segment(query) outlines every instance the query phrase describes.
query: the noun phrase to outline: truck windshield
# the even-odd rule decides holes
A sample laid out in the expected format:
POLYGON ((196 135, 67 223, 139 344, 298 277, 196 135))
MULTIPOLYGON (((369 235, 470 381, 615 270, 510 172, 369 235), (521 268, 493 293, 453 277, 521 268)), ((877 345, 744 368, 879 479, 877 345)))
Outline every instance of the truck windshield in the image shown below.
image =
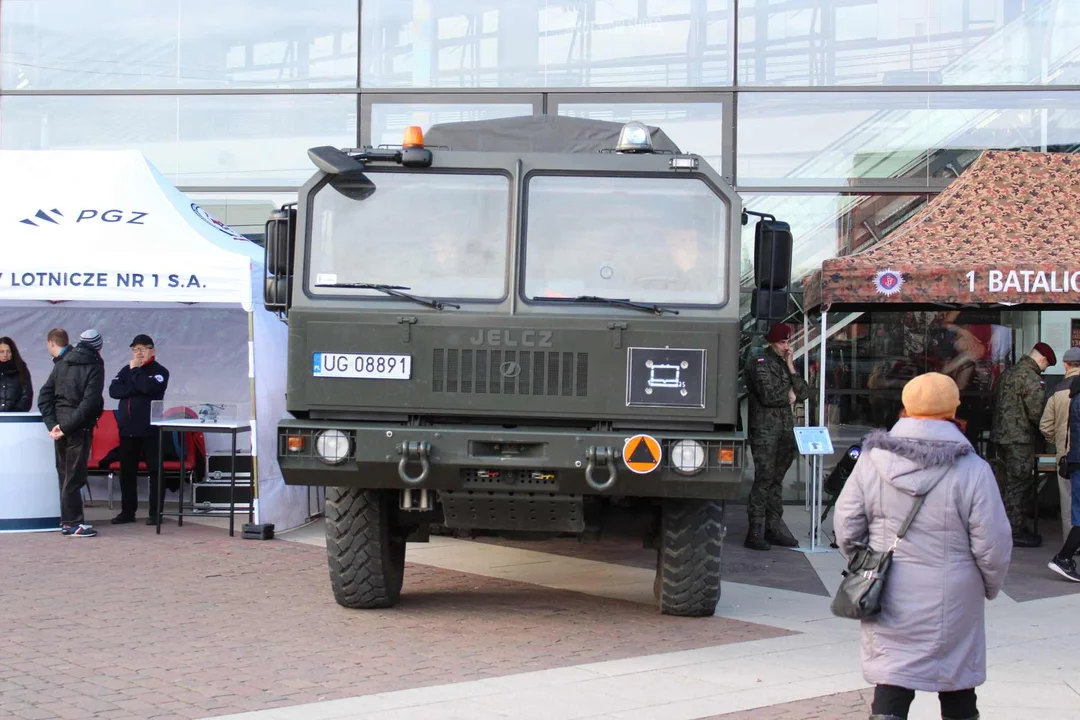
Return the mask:
POLYGON ((509 226, 510 180, 506 176, 493 174, 457 174, 422 172, 374 172, 336 178, 318 190, 312 202, 311 237, 308 284, 312 294, 387 297, 375 289, 318 287, 354 283, 373 283, 407 287, 411 293, 430 297, 491 300, 505 297, 509 226))
POLYGON ((527 192, 524 290, 526 298, 597 296, 671 305, 722 305, 727 299, 727 261, 729 208, 700 178, 684 176, 664 177, 537 176, 528 179, 527 192))

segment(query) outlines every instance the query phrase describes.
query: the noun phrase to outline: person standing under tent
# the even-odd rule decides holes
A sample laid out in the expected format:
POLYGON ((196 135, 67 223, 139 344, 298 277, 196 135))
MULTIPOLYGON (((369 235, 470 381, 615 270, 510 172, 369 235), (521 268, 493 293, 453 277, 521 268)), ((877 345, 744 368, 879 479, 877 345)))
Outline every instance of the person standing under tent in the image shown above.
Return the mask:
POLYGON ((30 373, 14 341, 10 337, 0 337, 0 413, 7 412, 26 412, 31 409, 33 401, 33 389, 30 373))
POLYGON ((104 342, 97 330, 90 329, 81 334, 77 347, 70 348, 67 331, 55 328, 47 334, 47 346, 55 364, 38 397, 38 408, 49 431, 49 437, 55 441, 56 461, 60 490, 62 531, 65 536, 94 537, 98 532, 84 522, 82 489, 87 483, 87 465, 91 451, 93 430, 104 409, 104 362, 99 354, 104 342))
MULTIPOLYGON (((1040 429, 1046 441, 1054 446, 1057 462, 1060 464, 1069 447, 1069 434, 1071 391, 1074 379, 1080 375, 1080 347, 1072 347, 1065 351, 1062 359, 1066 370, 1064 378, 1056 387, 1044 410, 1040 424, 1040 429)), ((1072 500, 1070 476, 1061 477, 1060 473, 1055 473, 1058 481, 1063 538, 1067 537, 1073 524, 1071 508, 1072 500)))
POLYGON ((798 547, 798 542, 784 525, 782 500, 783 480, 795 457, 797 448, 794 436, 794 404, 809 398, 809 386, 796 370, 790 343, 793 333, 789 325, 778 323, 772 326, 764 339, 770 345, 763 352, 750 355, 743 372, 749 392, 748 434, 755 470, 755 476, 748 504, 749 529, 744 545, 753 550, 769 550, 773 544, 782 547, 798 547))
POLYGON ((1027 529, 1024 509, 1026 496, 1031 492, 1033 474, 1035 467, 1035 440, 1041 435, 1040 426, 1046 399, 1041 373, 1056 363, 1056 355, 1051 347, 1041 341, 1024 357, 1001 376, 994 399, 990 441, 995 444, 997 455, 995 465, 996 475, 1013 533, 1013 544, 1018 547, 1041 547, 1041 537, 1027 529))
MULTIPOLYGON (((1080 582, 1080 574, 1078 574, 1074 557, 1080 549, 1080 375, 1075 375, 1069 380, 1068 403, 1066 411, 1067 421, 1065 447, 1066 471, 1068 472, 1070 485, 1070 514, 1071 526, 1058 553, 1048 563, 1048 568, 1071 582, 1080 582)), ((1066 352, 1066 359, 1074 348, 1066 352)), ((1064 448, 1058 447, 1059 453, 1064 448)))
POLYGON ((151 405, 153 401, 162 400, 168 387, 169 371, 156 360, 154 341, 148 335, 138 334, 131 343, 132 358, 111 381, 109 391, 110 397, 120 401, 117 412, 117 420, 120 439, 120 463, 121 513, 112 519, 111 524, 135 523, 138 503, 137 477, 140 459, 144 459, 150 474, 148 525, 155 525, 164 499, 157 496, 157 476, 160 465, 160 449, 159 435, 151 425, 151 405))

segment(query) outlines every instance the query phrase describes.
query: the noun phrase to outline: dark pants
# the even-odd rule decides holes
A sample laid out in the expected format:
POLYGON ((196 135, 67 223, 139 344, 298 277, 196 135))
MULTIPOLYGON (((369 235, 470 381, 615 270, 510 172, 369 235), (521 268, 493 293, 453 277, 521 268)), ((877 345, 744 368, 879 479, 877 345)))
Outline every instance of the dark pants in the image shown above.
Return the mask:
POLYGON ((748 515, 751 520, 766 519, 770 527, 777 526, 783 515, 782 495, 784 478, 797 454, 797 447, 792 433, 790 431, 766 442, 751 442, 751 451, 754 464, 754 480, 750 493, 748 504, 748 515))
MULTIPOLYGON (((871 712, 875 714, 890 715, 906 719, 916 691, 889 685, 876 685, 871 712)), ((973 720, 978 714, 975 689, 938 693, 942 718, 946 720, 973 720)))
POLYGON ((159 437, 155 432, 145 437, 120 437, 120 463, 121 515, 135 517, 138 505, 138 491, 137 487, 138 467, 140 459, 144 459, 150 476, 149 493, 149 516, 155 518, 162 505, 162 499, 157 497, 157 479, 159 464, 159 437))
POLYGON ((55 442, 56 468, 58 473, 62 524, 72 525, 84 522, 84 512, 81 491, 87 483, 87 465, 91 451, 92 439, 92 430, 79 430, 65 435, 55 442))

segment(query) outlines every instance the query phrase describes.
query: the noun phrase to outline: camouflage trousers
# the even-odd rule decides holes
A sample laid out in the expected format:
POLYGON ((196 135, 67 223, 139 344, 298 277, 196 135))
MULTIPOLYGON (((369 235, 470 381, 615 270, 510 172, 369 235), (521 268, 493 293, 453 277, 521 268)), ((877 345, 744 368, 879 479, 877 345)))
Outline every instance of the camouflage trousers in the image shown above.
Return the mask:
POLYGON ((1002 444, 997 446, 997 456, 993 467, 1009 521, 1014 533, 1027 528, 1026 519, 1032 493, 1035 456, 1033 446, 1029 444, 1002 444))
POLYGON ((782 518, 783 510, 782 500, 783 480, 797 453, 797 448, 793 435, 789 432, 763 442, 751 442, 750 446, 754 465, 754 480, 748 502, 748 515, 751 520, 765 518, 770 527, 782 518))

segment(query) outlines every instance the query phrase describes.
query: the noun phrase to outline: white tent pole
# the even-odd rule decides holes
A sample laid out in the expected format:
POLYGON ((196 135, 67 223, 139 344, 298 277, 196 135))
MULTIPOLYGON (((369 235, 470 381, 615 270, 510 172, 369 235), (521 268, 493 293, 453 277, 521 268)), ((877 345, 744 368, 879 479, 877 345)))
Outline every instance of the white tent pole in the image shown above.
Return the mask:
POLYGON ((821 339, 819 353, 820 353, 819 374, 819 426, 824 428, 826 413, 825 409, 826 359, 827 331, 827 318, 828 312, 827 307, 823 307, 821 315, 821 328, 820 335, 821 339))
MULTIPOLYGON (((820 519, 823 503, 823 485, 824 457, 816 454, 813 458, 811 517, 811 541, 810 548, 811 552, 818 551, 820 544, 820 519)), ((827 322, 828 309, 826 305, 822 307, 819 353, 819 406, 818 411, 819 427, 825 427, 825 388, 827 375, 826 368, 827 322)))
MULTIPOLYGON (((806 510, 811 511, 811 485, 813 481, 810 456, 804 455, 799 458, 804 480, 804 490, 806 510)), ((809 316, 804 312, 803 323, 803 348, 809 347, 809 316)), ((810 376, 809 371, 809 363, 810 357, 807 353, 803 359, 803 380, 809 385, 810 376)), ((810 427, 810 401, 809 397, 803 402, 804 408, 804 427, 810 427)))
POLYGON ((258 503, 258 471, 257 448, 257 402, 256 397, 254 323, 253 324, 254 308, 247 313, 248 329, 249 386, 250 390, 251 416, 250 428, 251 460, 252 467, 251 476, 252 493, 251 500, 255 522, 260 523, 258 503))

